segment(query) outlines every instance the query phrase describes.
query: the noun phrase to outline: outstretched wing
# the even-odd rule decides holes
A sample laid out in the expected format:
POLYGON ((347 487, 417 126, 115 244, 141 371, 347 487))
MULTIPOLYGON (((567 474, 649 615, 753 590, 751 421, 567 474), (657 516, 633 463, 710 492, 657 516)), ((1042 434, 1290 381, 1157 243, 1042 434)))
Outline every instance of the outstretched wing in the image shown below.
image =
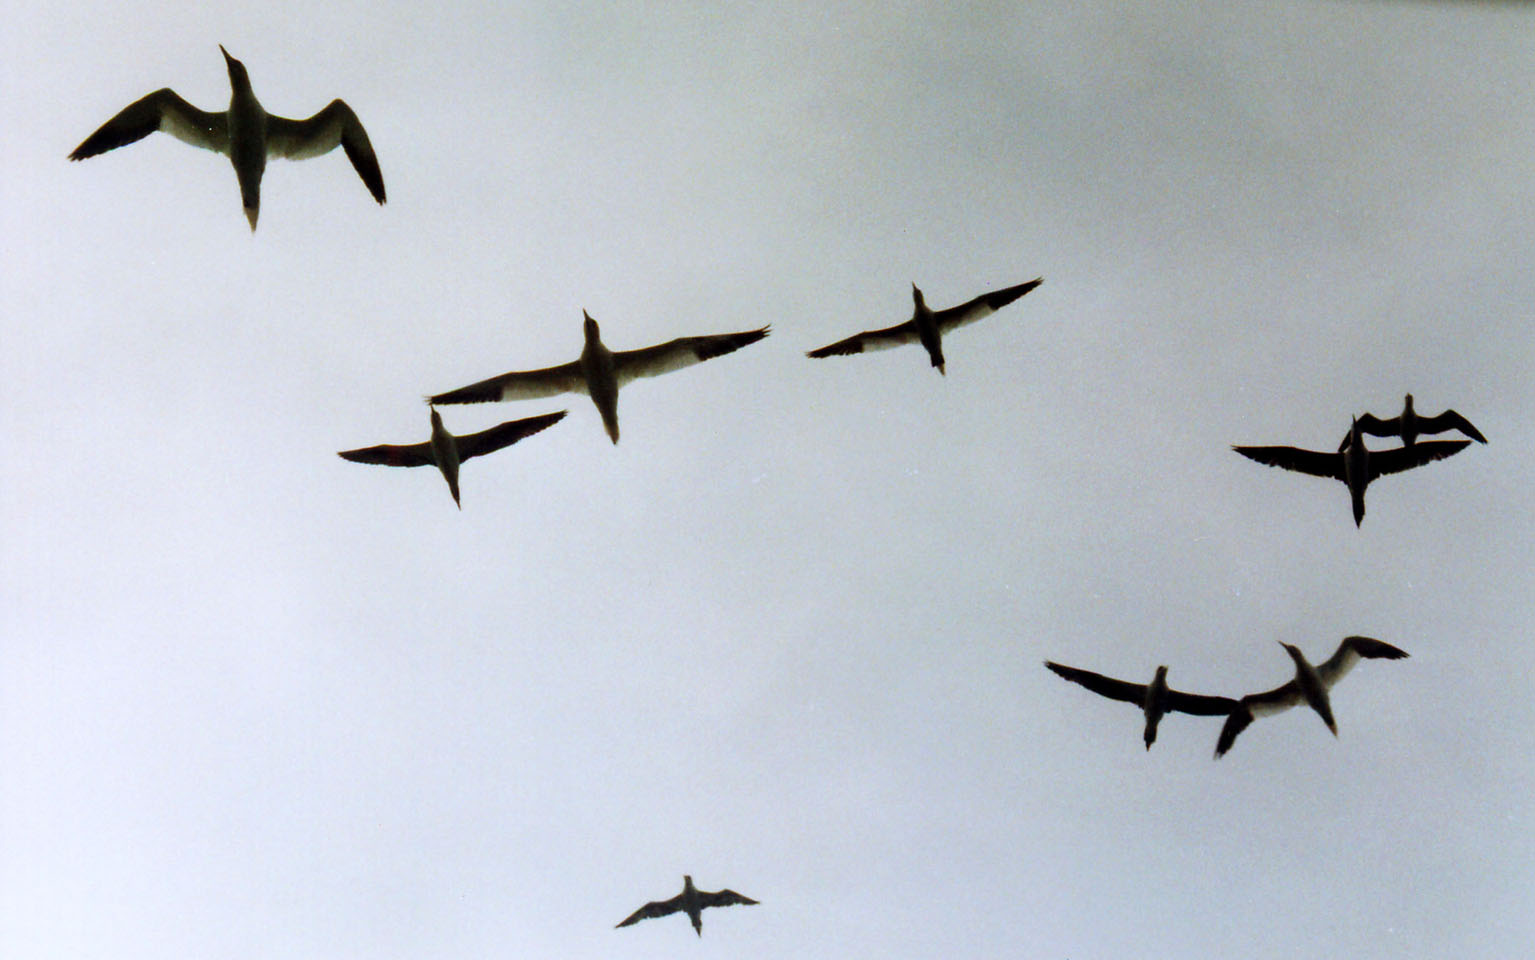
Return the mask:
POLYGON ((79 161, 137 141, 158 130, 166 132, 186 143, 205 149, 228 154, 228 138, 226 116, 222 113, 209 113, 195 108, 169 88, 163 88, 132 103, 104 124, 68 155, 70 160, 79 161))
POLYGON ((353 110, 343 100, 337 99, 305 121, 273 116, 268 117, 266 136, 268 155, 298 160, 320 156, 340 145, 374 198, 380 205, 386 202, 385 188, 374 150, 366 132, 353 110))
POLYGON ((1332 657, 1317 666, 1318 676, 1329 689, 1342 679, 1362 658, 1377 659, 1401 659, 1410 656, 1405 651, 1373 638, 1351 635, 1343 640, 1332 657))
POLYGON ((1229 714, 1219 735, 1214 755, 1218 759, 1230 749, 1238 735, 1252 723, 1254 718, 1252 713, 1244 706, 1240 705, 1229 714))
POLYGON ((724 889, 716 892, 699 891, 699 899, 701 907, 720 907, 732 905, 755 905, 759 902, 729 889, 724 889))
POLYGON ((1147 689, 1146 685, 1136 684, 1111 678, 1092 672, 1047 661, 1044 666, 1061 677, 1081 685, 1102 696, 1139 705, 1143 703, 1147 689))
POLYGON ((1480 443, 1487 443, 1486 439, 1470 422, 1453 410, 1447 410, 1437 416, 1420 419, 1421 430, 1425 433, 1438 433, 1452 429, 1456 429, 1480 443))
POLYGON ((734 351, 767 337, 770 328, 766 326, 755 330, 733 333, 678 338, 662 344, 642 349, 613 352, 614 375, 620 386, 641 377, 655 376, 681 369, 734 351))
POLYGON ((1298 683, 1293 680, 1280 687, 1266 692, 1244 696, 1231 711, 1218 739, 1214 756, 1218 758, 1228 751, 1238 735, 1258 717, 1278 713, 1305 702, 1298 683))
POLYGON ((1190 694, 1169 689, 1168 694, 1168 709, 1193 715, 1216 716, 1229 714, 1239 706, 1239 701, 1228 697, 1190 694))
POLYGON ((961 305, 935 312, 934 317, 942 333, 946 334, 959 327, 972 323, 988 316, 1025 295, 1042 283, 1042 277, 1026 283, 983 294, 961 305))
POLYGON ((1316 476, 1344 480, 1344 462, 1342 454, 1306 450, 1288 446, 1233 446, 1233 450, 1244 456, 1264 464, 1316 476))
MULTIPOLYGON (((1401 430, 1401 416, 1383 420, 1367 413, 1357 418, 1359 429, 1363 433, 1375 436, 1400 436, 1401 430)), ((1349 446, 1353 430, 1345 434, 1338 448, 1339 453, 1343 451, 1349 446)))
POLYGON ((429 441, 412 445, 380 445, 352 450, 337 452, 340 457, 354 462, 409 467, 435 464, 429 441))
POLYGON ((455 441, 460 461, 493 452, 547 428, 566 416, 567 410, 554 413, 506 422, 480 432, 457 437, 455 441))
POLYGON ((647 903, 615 926, 616 929, 636 923, 644 919, 664 916, 681 910, 683 897, 679 895, 665 901, 655 901, 647 903))
POLYGON ((1389 449, 1370 453, 1368 461, 1371 479, 1383 475, 1399 472, 1453 455, 1468 446, 1469 440, 1453 441, 1436 441, 1416 443, 1412 446, 1389 449))
POLYGON ((818 358, 836 355, 847 355, 886 349, 902 345, 919 342, 920 339, 914 319, 890 327, 862 332, 828 345, 807 352, 807 357, 818 358))
POLYGON ((588 388, 578 362, 574 361, 562 365, 534 370, 507 373, 438 395, 428 397, 428 402, 435 405, 537 399, 569 392, 588 393, 588 388))

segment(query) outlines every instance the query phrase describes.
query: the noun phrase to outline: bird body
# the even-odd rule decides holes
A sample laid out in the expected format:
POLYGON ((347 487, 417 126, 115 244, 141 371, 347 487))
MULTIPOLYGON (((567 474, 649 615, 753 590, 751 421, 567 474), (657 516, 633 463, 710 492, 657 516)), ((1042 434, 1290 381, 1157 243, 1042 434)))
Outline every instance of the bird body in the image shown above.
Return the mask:
POLYGON ((920 343, 929 355, 930 364, 942 374, 946 373, 941 337, 957 328, 988 316, 1031 291, 1042 282, 1041 277, 1026 283, 984 294, 958 306, 935 312, 928 307, 922 292, 914 283, 912 289, 914 305, 912 318, 892 327, 866 331, 807 352, 807 356, 814 358, 853 354, 890 348, 909 343, 920 343))
POLYGON ((1352 635, 1343 640, 1331 658, 1313 667, 1295 645, 1282 644, 1295 666, 1295 678, 1282 686, 1266 692, 1244 696, 1230 713, 1218 739, 1215 754, 1217 759, 1230 749, 1238 735, 1257 717, 1280 712, 1302 704, 1311 706, 1335 737, 1337 730, 1330 702, 1330 690, 1362 659, 1401 659, 1409 656, 1405 651, 1373 638, 1352 635))
POLYGON ((227 155, 235 170, 247 219, 253 232, 259 215, 260 187, 267 160, 274 155, 297 160, 322 155, 340 144, 377 203, 384 204, 386 197, 382 176, 370 140, 354 112, 339 98, 307 120, 293 120, 269 114, 256 98, 245 66, 220 45, 232 87, 229 109, 220 113, 202 111, 188 103, 168 87, 160 89, 129 105, 100 127, 68 156, 76 162, 138 141, 159 129, 186 143, 227 155))
POLYGON ((1146 722, 1143 737, 1147 751, 1155 740, 1159 723, 1166 712, 1180 712, 1198 715, 1226 715, 1238 705, 1236 700, 1224 697, 1189 694, 1170 689, 1167 683, 1167 665, 1159 666, 1150 684, 1140 685, 1114 679, 1093 672, 1046 661, 1045 666, 1058 675, 1105 697, 1135 704, 1142 709, 1146 722))
POLYGON ((1258 462, 1316 476, 1333 478, 1344 482, 1349 490, 1356 527, 1361 524, 1365 513, 1365 491, 1370 482, 1381 475, 1399 472, 1453 455, 1468 446, 1470 441, 1433 441, 1380 451, 1369 451, 1363 441, 1360 422, 1356 418, 1351 426, 1350 439, 1339 452, 1320 452, 1285 446, 1233 446, 1233 450, 1258 462))
POLYGON ((757 901, 727 889, 714 892, 702 891, 695 888, 691 876, 685 874, 683 892, 669 900, 649 902, 618 924, 616 928, 628 926, 648 918, 664 916, 680 911, 686 913, 697 935, 701 937, 701 912, 703 908, 725 906, 737 904, 756 905, 757 901))
POLYGON ((518 400, 545 397, 567 392, 588 393, 597 408, 610 439, 616 444, 619 438, 617 403, 620 388, 635 379, 663 374, 729 353, 767 337, 770 327, 743 332, 678 338, 652 347, 614 352, 602 343, 598 323, 583 310, 584 347, 577 360, 557 366, 533 370, 511 372, 427 398, 434 405, 518 400))
POLYGON ((439 469, 448 485, 456 505, 461 506, 458 479, 461 461, 493 452, 553 425, 567 414, 563 411, 507 422, 478 433, 456 436, 447 431, 437 410, 431 409, 431 437, 426 442, 410 445, 383 445, 338 452, 339 457, 355 462, 408 467, 434 465, 439 469))

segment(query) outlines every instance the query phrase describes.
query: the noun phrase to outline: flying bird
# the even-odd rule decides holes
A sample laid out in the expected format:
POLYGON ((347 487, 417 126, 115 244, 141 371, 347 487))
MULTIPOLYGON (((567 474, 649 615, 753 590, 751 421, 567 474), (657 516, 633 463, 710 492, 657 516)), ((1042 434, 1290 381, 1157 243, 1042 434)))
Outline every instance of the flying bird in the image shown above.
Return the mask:
MULTIPOLYGON (((1487 443, 1486 439, 1469 421, 1453 410, 1447 410, 1434 417, 1423 417, 1414 410, 1412 394, 1406 394, 1403 412, 1396 417, 1384 420, 1367 413, 1357 418, 1360 432, 1376 436, 1400 436, 1404 446, 1413 447, 1418 435, 1444 432, 1453 429, 1459 431, 1480 443, 1487 443)), ((1352 431, 1342 439, 1338 449, 1341 453, 1351 442, 1352 431)))
POLYGON ((1227 697, 1190 694, 1170 689, 1166 682, 1167 666, 1159 666, 1151 684, 1136 684, 1111 678, 1085 670, 1046 661, 1045 666, 1058 675, 1102 696, 1135 704, 1141 708, 1146 720, 1143 738, 1148 751, 1156 738, 1158 724, 1166 712, 1178 712, 1208 716, 1225 716, 1238 706, 1238 701, 1227 697))
POLYGON ((958 328, 986 317, 1030 292, 1042 282, 1042 277, 1022 284, 984 294, 960 305, 935 312, 927 306, 922 291, 913 283, 914 312, 911 319, 891 327, 867 331, 807 352, 807 357, 818 358, 886 349, 910 343, 920 343, 928 353, 931 365, 944 375, 945 362, 942 350, 942 336, 958 328))
POLYGON ((493 452, 549 427, 567 415, 564 411, 507 422, 474 434, 455 436, 444 428, 440 414, 434 408, 431 412, 431 438, 427 441, 411 445, 383 445, 338 452, 339 457, 355 462, 408 467, 434 465, 439 469, 447 482, 455 503, 461 509, 458 475, 460 463, 465 460, 493 452))
POLYGON ((1304 703, 1314 709, 1336 738, 1337 730, 1330 703, 1329 691, 1362 659, 1401 659, 1409 656, 1406 652, 1379 640, 1360 636, 1349 636, 1342 641, 1334 655, 1323 663, 1313 666, 1295 645, 1280 643, 1295 663, 1296 676, 1293 680, 1271 691, 1244 696, 1230 714, 1219 736, 1215 752, 1217 759, 1230 749, 1238 735, 1258 716, 1267 716, 1304 703))
POLYGON ((206 112, 192 106, 169 88, 160 89, 130 104, 69 153, 69 160, 79 161, 137 141, 160 129, 188 144, 228 156, 237 174, 245 213, 252 231, 256 230, 262 178, 268 158, 276 157, 298 160, 319 156, 340 145, 378 204, 386 203, 385 188, 374 150, 359 119, 348 105, 338 98, 308 120, 293 120, 266 113, 254 94, 246 68, 221 46, 232 88, 231 102, 226 112, 206 112))
POLYGON ((585 344, 578 359, 561 365, 528 371, 510 372, 427 398, 433 405, 505 401, 541 398, 568 392, 589 394, 600 414, 607 433, 615 445, 619 438, 617 403, 619 388, 638 378, 655 376, 678 370, 737 350, 767 337, 770 327, 743 332, 678 338, 652 347, 625 351, 610 351, 601 341, 598 323, 583 310, 585 344))
POLYGON ((728 889, 712 892, 702 891, 695 888, 691 876, 685 875, 683 891, 679 895, 664 901, 651 901, 617 924, 615 929, 634 924, 644 919, 665 916, 679 911, 686 912, 697 935, 701 937, 701 910, 710 907, 720 907, 738 904, 757 905, 757 901, 728 889))
POLYGON ((1374 452, 1366 450, 1359 420, 1354 419, 1346 449, 1336 452, 1320 452, 1285 446, 1233 446, 1233 450, 1260 463, 1321 477, 1333 478, 1345 483, 1350 492, 1356 528, 1361 524, 1365 511, 1364 495, 1369 482, 1382 475, 1399 472, 1453 455, 1469 445, 1470 441, 1434 441, 1374 452))

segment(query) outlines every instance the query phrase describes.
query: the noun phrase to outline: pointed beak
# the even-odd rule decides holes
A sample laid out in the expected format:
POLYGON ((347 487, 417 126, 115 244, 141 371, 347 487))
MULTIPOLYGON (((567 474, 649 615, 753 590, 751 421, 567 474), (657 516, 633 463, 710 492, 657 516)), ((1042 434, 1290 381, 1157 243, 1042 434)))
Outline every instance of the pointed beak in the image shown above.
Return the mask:
POLYGON ((219 48, 226 61, 226 64, 233 63, 234 59, 220 43, 219 48))

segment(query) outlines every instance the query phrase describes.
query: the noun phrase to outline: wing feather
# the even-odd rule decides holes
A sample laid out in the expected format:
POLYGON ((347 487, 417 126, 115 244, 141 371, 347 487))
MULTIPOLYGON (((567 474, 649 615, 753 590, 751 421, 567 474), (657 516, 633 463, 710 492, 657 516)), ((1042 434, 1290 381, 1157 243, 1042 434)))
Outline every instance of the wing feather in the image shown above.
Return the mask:
POLYGON ((807 357, 818 358, 837 355, 848 355, 892 348, 903 345, 919 342, 920 339, 914 319, 886 328, 862 332, 836 342, 807 352, 807 357))
POLYGON ((587 385, 577 360, 561 365, 528 371, 510 372, 441 394, 429 397, 427 402, 436 405, 537 399, 570 392, 588 393, 587 385))
POLYGON ((1480 443, 1487 443, 1486 438, 1465 418, 1453 410, 1447 410, 1437 416, 1428 418, 1420 418, 1421 430, 1425 433, 1438 433, 1452 429, 1456 429, 1480 443))
POLYGON ((169 88, 162 88, 135 101, 105 123, 68 155, 70 160, 79 161, 135 142, 158 130, 165 132, 190 145, 227 154, 229 148, 226 116, 222 113, 210 113, 194 107, 169 88))
POLYGON ((455 441, 460 461, 496 451, 549 427, 566 416, 567 410, 553 413, 507 422, 477 433, 457 437, 455 441))
POLYGON ((983 294, 961 305, 935 312, 934 317, 941 332, 946 334, 955 329, 987 317, 1033 290, 1043 282, 1041 277, 1026 283, 983 294))
POLYGON ((1342 679, 1362 658, 1375 659, 1401 659, 1410 656, 1406 652, 1394 646, 1372 638, 1351 635, 1343 640, 1332 657, 1317 666, 1318 676, 1329 689, 1342 679))
POLYGON ((1419 442, 1411 446, 1370 452, 1368 462, 1371 479, 1379 476, 1399 472, 1450 456, 1469 446, 1471 440, 1419 442))
POLYGON ((430 465, 435 463, 429 441, 411 445, 379 445, 370 447, 338 452, 339 457, 355 462, 408 467, 430 465))
POLYGON ((680 894, 670 899, 663 901, 653 901, 646 904, 615 926, 619 928, 636 923, 644 919, 665 916, 678 911, 682 908, 682 895, 680 894))
POLYGON ((1264 464, 1316 476, 1343 480, 1344 476, 1343 456, 1339 453, 1313 451, 1287 446, 1233 446, 1233 450, 1244 456, 1264 464))
POLYGON ((716 892, 699 891, 699 898, 701 907, 722 907, 732 905, 755 905, 759 902, 729 889, 723 889, 716 892))
POLYGON ((336 99, 318 113, 302 121, 269 115, 266 132, 267 155, 299 160, 320 156, 342 145, 356 171, 378 204, 386 202, 385 188, 375 152, 364 128, 353 110, 342 100, 336 99))
POLYGON ((1045 666, 1059 676, 1083 686, 1091 691, 1108 698, 1140 705, 1144 702, 1147 686, 1115 679, 1093 672, 1052 662, 1046 661, 1045 666))
POLYGON ((768 335, 770 327, 766 326, 755 330, 724 334, 682 337, 651 347, 627 351, 617 351, 612 354, 614 374, 620 386, 638 378, 655 376, 681 369, 732 352, 763 339, 768 335))

